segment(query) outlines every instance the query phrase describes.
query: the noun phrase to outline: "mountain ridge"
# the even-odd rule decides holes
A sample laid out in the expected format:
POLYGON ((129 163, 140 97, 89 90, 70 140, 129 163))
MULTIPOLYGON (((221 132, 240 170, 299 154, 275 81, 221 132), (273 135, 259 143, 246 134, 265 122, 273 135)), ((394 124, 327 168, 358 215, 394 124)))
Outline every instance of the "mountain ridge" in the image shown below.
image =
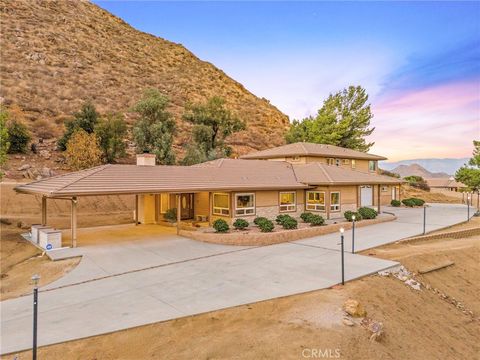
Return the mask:
POLYGON ((386 170, 392 171, 396 167, 400 165, 406 165, 417 164, 421 166, 426 170, 433 173, 445 173, 450 176, 454 174, 458 169, 466 163, 468 163, 469 158, 423 158, 419 159, 409 159, 393 162, 381 162, 380 167, 386 170))

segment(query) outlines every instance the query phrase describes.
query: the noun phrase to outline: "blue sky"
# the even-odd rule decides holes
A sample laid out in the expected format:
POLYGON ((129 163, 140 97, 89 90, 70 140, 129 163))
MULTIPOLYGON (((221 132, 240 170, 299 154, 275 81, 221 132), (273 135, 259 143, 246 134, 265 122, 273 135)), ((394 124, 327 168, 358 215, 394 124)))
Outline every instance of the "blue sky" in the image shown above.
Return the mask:
POLYGON ((351 84, 364 86, 369 94, 375 116, 373 123, 376 128, 371 140, 377 142, 371 152, 383 153, 393 160, 420 157, 463 157, 471 154, 471 140, 480 138, 480 2, 188 2, 94 1, 98 5, 123 19, 135 28, 183 45, 203 60, 210 61, 257 95, 268 99, 292 119, 314 114, 328 94, 351 84))

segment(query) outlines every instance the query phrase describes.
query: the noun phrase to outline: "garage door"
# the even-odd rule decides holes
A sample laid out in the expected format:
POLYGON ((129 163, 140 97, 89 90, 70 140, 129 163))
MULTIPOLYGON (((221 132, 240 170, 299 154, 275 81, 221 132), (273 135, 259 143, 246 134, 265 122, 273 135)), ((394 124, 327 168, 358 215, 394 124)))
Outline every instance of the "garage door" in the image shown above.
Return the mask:
POLYGON ((370 186, 361 186, 361 206, 370 206, 374 205, 372 203, 373 196, 372 187, 370 186))

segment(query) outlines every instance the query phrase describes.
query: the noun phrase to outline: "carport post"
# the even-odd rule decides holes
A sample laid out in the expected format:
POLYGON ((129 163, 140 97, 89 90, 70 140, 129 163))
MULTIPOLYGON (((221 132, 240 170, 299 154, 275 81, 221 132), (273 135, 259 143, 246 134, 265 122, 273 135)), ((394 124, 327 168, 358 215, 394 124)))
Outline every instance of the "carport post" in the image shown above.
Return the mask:
POLYGON ((72 197, 71 204, 71 229, 72 247, 76 247, 77 245, 77 197, 72 197))
POLYGON ((137 193, 135 196, 135 223, 136 227, 138 224, 139 214, 138 216, 139 208, 139 197, 137 193))
POLYGON ((42 196, 42 224, 44 227, 47 223, 47 198, 44 196, 42 196))
POLYGON ((179 234, 179 229, 181 218, 181 198, 180 194, 177 194, 177 234, 179 234))

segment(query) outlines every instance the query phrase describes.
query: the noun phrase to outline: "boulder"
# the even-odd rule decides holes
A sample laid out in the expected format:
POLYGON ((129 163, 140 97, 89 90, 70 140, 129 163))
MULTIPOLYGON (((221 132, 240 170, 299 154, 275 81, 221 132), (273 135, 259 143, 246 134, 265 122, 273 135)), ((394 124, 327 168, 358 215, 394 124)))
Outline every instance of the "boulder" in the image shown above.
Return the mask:
POLYGON ((30 164, 25 164, 21 166, 16 170, 20 171, 23 171, 28 169, 32 167, 30 164))
POLYGON ((53 171, 49 168, 47 167, 43 167, 40 172, 40 175, 43 177, 50 177, 54 175, 53 171))
POLYGON ((362 305, 356 300, 352 299, 348 299, 343 305, 343 308, 346 313, 353 317, 364 317, 366 316, 366 312, 362 305))

